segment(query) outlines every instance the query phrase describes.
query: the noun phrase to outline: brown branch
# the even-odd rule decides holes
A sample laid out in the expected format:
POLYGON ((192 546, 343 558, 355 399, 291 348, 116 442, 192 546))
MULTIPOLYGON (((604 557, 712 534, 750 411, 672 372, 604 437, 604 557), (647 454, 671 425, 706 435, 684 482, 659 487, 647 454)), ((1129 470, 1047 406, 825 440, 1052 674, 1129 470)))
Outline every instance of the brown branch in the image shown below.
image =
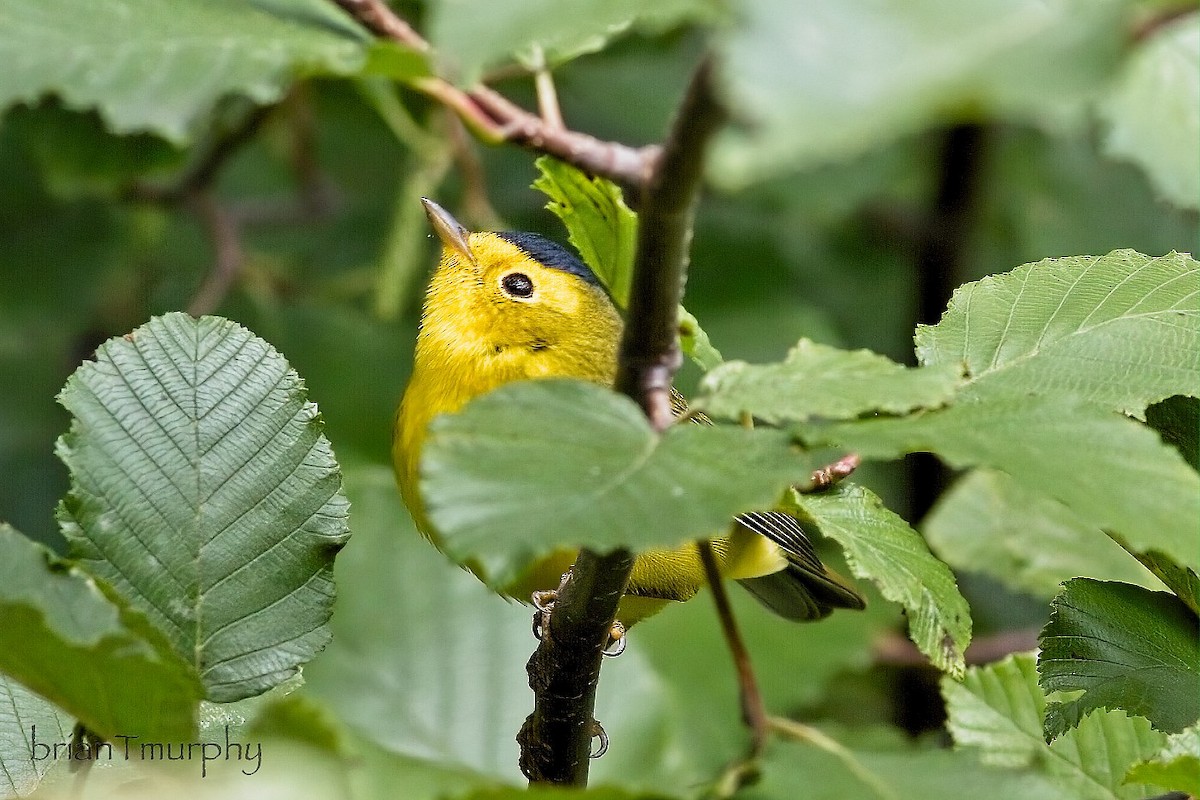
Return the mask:
POLYGON ((763 753, 769 731, 769 722, 764 702, 758 687, 748 651, 741 637, 719 570, 715 555, 710 541, 706 539, 697 542, 699 553, 712 594, 723 633, 734 660, 740 692, 740 703, 743 720, 751 731, 751 749, 746 760, 755 760, 763 753))
POLYGON ((332 0, 349 13, 365 27, 380 37, 392 39, 422 52, 429 51, 429 45, 409 24, 399 17, 381 0, 332 0))
MULTIPOLYGON (((437 76, 412 79, 409 85, 455 111, 471 131, 488 143, 507 142, 552 155, 593 174, 604 176, 631 186, 644 186, 659 152, 655 146, 635 148, 619 143, 603 141, 586 134, 561 128, 522 108, 481 83, 466 91, 437 76)), ((332 0, 373 33, 424 51, 431 49, 428 43, 380 0, 332 0)))
POLYGON ((190 204, 205 228, 214 250, 212 268, 188 306, 187 312, 195 317, 211 313, 219 306, 239 273, 244 260, 238 225, 232 214, 218 203, 209 191, 194 194, 190 204))
POLYGON ((535 695, 535 705, 516 738, 521 747, 520 768, 531 782, 586 786, 595 724, 593 716, 602 654, 635 557, 623 548, 602 556, 583 548, 558 593, 547 630, 543 632, 542 641, 527 664, 530 685, 535 695))
POLYGON ((694 212, 707 145, 726 117, 712 91, 713 63, 707 58, 697 69, 676 118, 668 141, 643 192, 628 315, 620 350, 616 388, 640 404, 656 430, 666 430, 675 420, 670 400, 673 377, 683 360, 678 342, 678 309, 683 293, 694 212))
POLYGON ((127 188, 124 193, 125 199, 168 204, 186 201, 198 192, 204 191, 212 186, 219 171, 240 148, 255 136, 265 121, 274 111, 277 106, 260 106, 252 109, 234 126, 208 144, 174 182, 166 187, 138 182, 127 188))
MULTIPOLYGON (((644 193, 632 284, 630 317, 621 346, 617 388, 647 409, 653 426, 661 432, 670 422, 669 400, 665 417, 656 411, 659 381, 668 388, 680 358, 676 339, 677 311, 685 273, 694 204, 700 182, 705 148, 723 117, 711 96, 711 63, 707 59, 699 66, 679 111, 661 160, 657 161, 644 193)), ((550 622, 527 668, 535 695, 535 707, 519 733, 522 772, 533 782, 585 785, 594 723, 592 718, 602 650, 635 559, 626 549, 602 556, 584 548, 558 592, 550 622)))

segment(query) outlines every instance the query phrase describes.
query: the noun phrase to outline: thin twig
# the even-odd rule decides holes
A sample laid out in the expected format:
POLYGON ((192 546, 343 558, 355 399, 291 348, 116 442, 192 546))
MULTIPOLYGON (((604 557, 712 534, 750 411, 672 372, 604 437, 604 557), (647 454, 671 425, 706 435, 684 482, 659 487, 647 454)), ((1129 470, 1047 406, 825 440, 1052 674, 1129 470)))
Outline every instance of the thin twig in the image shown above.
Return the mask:
POLYGON ((161 186, 137 182, 125 190, 126 199, 168 204, 181 202, 212 186, 219 171, 240 148, 257 134, 262 125, 278 106, 258 106, 246 113, 238 123, 210 142, 181 174, 170 185, 161 186))
POLYGON ((502 218, 492 205, 487 194, 487 180, 483 165, 471 141, 467 135, 461 119, 454 115, 447 113, 447 132, 453 151, 454 159, 463 183, 462 203, 465 216, 474 229, 498 229, 504 227, 502 218))
POLYGON ((383 38, 390 38, 422 52, 429 50, 429 44, 402 19, 380 0, 332 0, 347 11, 370 31, 383 38))
MULTIPOLYGON (((476 136, 488 143, 508 142, 552 155, 593 174, 605 176, 631 186, 644 186, 659 151, 656 147, 633 148, 620 143, 603 141, 589 135, 559 127, 522 108, 488 87, 479 84, 466 91, 438 76, 426 76, 409 80, 408 85, 452 109, 476 136)), ((431 49, 428 43, 380 0, 332 0, 373 33, 424 51, 431 49)))
POLYGON ((733 657, 738 679, 740 704, 743 720, 751 732, 751 748, 746 760, 755 760, 762 754, 769 733, 768 716, 757 682, 748 651, 740 634, 719 570, 715 555, 710 541, 706 539, 697 542, 699 553, 713 596, 724 637, 733 657))
POLYGON ((694 215, 707 145, 727 116, 713 95, 713 62, 707 57, 695 72, 663 152, 644 190, 634 262, 645 267, 633 272, 627 325, 621 343, 615 388, 639 402, 655 430, 666 430, 675 420, 670 398, 673 376, 683 361, 678 342, 678 309, 683 290, 694 215))
POLYGON ((558 100, 557 93, 552 74, 546 63, 544 51, 540 45, 534 45, 534 78, 540 116, 545 123, 552 129, 561 130, 566 128, 558 100))
POLYGON ((241 245, 239 228, 232 214, 218 203, 209 191, 195 193, 189 204, 205 228, 213 247, 213 264, 207 276, 187 307, 187 312, 195 317, 211 313, 219 306, 239 273, 244 260, 244 253, 241 245))

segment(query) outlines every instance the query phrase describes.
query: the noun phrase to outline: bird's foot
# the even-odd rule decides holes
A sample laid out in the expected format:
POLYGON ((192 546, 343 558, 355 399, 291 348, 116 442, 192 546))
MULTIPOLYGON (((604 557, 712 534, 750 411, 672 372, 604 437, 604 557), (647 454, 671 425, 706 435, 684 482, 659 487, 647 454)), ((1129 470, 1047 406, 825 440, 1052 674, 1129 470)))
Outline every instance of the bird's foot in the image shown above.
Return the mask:
POLYGON ((543 638, 543 634, 548 628, 550 618, 554 604, 558 597, 558 590, 541 590, 532 593, 531 602, 535 609, 533 616, 532 627, 533 634, 539 641, 543 638))
POLYGON ((590 758, 595 759, 602 757, 607 751, 609 744, 609 740, 606 733, 601 725, 597 720, 592 719, 592 738, 598 740, 598 745, 590 754, 590 758))
POLYGON ((608 640, 602 652, 603 656, 616 657, 620 655, 624 652, 627 642, 625 625, 618 620, 614 620, 610 629, 608 640))

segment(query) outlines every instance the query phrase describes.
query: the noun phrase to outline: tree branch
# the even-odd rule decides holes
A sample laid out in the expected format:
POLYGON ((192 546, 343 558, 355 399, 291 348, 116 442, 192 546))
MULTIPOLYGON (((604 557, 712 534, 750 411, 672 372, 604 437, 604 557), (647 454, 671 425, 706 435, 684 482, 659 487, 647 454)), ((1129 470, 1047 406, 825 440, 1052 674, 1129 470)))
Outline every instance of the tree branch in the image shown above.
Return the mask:
MULTIPOLYGON (((622 342, 616 387, 644 407, 655 429, 663 432, 673 419, 669 406, 669 386, 680 359, 677 341, 677 312, 685 274, 693 211, 701 179, 704 151, 723 118, 711 92, 712 66, 707 58, 697 69, 671 131, 661 160, 657 161, 644 191, 632 283, 630 316, 622 342)), ((532 781, 585 786, 594 724, 593 715, 602 651, 635 559, 627 549, 601 556, 584 548, 559 590, 550 621, 527 667, 536 704, 517 737, 522 749, 520 764, 525 775, 532 781)))
POLYGON ((627 322, 620 349, 616 388, 639 402, 656 430, 663 431, 675 421, 670 399, 672 380, 683 359, 678 342, 678 310, 684 287, 694 212, 707 145, 726 117, 723 109, 718 105, 712 90, 713 61, 705 58, 694 75, 663 152, 643 192, 627 322))
MULTIPOLYGON (((478 137, 490 143, 508 142, 548 154, 596 175, 601 175, 631 186, 644 186, 658 153, 658 147, 635 148, 616 142, 607 142, 585 134, 560 127, 518 106, 481 83, 466 91, 437 76, 413 79, 409 85, 453 110, 478 137)), ((380 0, 332 0, 371 32, 425 52, 431 49, 427 42, 380 0)))

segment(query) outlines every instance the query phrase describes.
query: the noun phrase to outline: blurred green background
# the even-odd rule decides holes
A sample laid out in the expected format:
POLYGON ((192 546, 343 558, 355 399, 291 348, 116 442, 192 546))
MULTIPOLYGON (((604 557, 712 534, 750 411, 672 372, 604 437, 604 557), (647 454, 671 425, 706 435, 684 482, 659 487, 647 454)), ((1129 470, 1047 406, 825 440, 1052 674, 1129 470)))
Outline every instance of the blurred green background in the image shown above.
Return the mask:
MULTIPOLYGON (((933 321, 954 286, 1043 258, 1133 249, 1152 255, 1198 249, 1198 213, 1112 143, 1113 114, 1143 115, 1156 107, 1112 109, 1144 43, 1135 25, 1171 6, 1161 3, 1064 3, 1045 33, 994 70, 986 59, 961 67, 975 41, 954 39, 970 23, 929 2, 843 20, 837 3, 802 4, 805 21, 779 0, 690 13, 681 19, 722 17, 717 34, 687 20, 638 29, 554 70, 563 115, 571 128, 634 145, 660 141, 694 64, 712 38, 722 40, 729 96, 747 99, 719 148, 699 211, 685 302, 727 359, 778 360, 801 336, 844 347, 865 347, 911 363, 913 324, 933 321), (893 78, 916 88, 889 101, 895 47, 918 67, 893 78), (826 49, 774 37, 769 23, 779 17, 781 34, 814 34, 826 49), (854 111, 856 89, 875 99, 854 111), (818 101, 788 105, 809 91, 818 101)), ((175 143, 153 132, 116 135, 99 114, 47 92, 0 92, 11 101, 0 122, 0 519, 61 550, 53 509, 68 483, 53 447, 69 420, 53 398, 68 376, 105 339, 125 333, 155 314, 192 307, 215 264, 212 212, 236 225, 240 269, 211 310, 245 325, 280 349, 306 381, 339 459, 370 479, 350 494, 367 509, 339 568, 344 607, 359 610, 359 619, 335 618, 338 640, 314 680, 331 697, 329 664, 351 667, 389 623, 371 610, 420 598, 370 593, 370 585, 400 592, 389 571, 369 579, 393 514, 397 535, 411 536, 386 479, 391 417, 408 375, 424 280, 437 257, 416 200, 428 193, 470 225, 537 231, 563 241, 566 235, 532 188, 534 154, 514 147, 467 145, 471 160, 451 158, 452 130, 437 105, 375 77, 326 77, 289 81, 284 100, 262 115, 243 97, 225 97, 199 124, 193 141, 175 143), (239 130, 210 187, 188 199, 154 197, 239 130)), ((763 667, 780 703, 844 726, 894 721, 917 733, 940 723, 933 675, 871 665, 871 646, 899 617, 877 598, 871 612, 832 622, 802 687, 788 670, 799 655, 757 610, 741 603, 754 635, 782 650, 763 667)), ((708 657, 714 637, 708 608, 693 603, 670 621, 645 624, 645 657, 686 669, 708 657)), ((1046 606, 982 578, 963 575, 978 632, 1024 628, 1044 621, 1046 606)), ((914 523, 930 501, 925 464, 864 469, 861 478, 914 523)), ((400 6, 436 30, 452 8, 487 30, 487 5, 447 2, 400 6)), ((528 109, 537 107, 529 74, 508 68, 491 75, 493 86, 528 109)), ((1195 11, 1174 24, 1192 37, 1195 11)), ((688 389, 699 376, 689 365, 678 379, 688 389)), ((1194 149, 1193 130, 1173 131, 1194 149)))

